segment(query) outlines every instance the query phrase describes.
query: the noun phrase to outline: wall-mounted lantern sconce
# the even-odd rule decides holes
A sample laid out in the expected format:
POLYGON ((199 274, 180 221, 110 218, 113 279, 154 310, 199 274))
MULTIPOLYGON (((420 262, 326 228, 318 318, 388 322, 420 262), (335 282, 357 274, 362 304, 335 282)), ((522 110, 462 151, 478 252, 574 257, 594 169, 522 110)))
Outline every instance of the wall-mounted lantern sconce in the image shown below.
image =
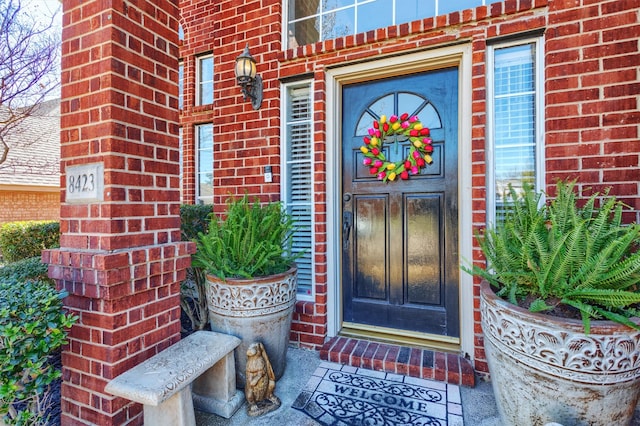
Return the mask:
POLYGON ((245 100, 250 97, 254 111, 260 108, 263 96, 263 85, 262 78, 256 72, 256 62, 249 52, 248 43, 241 55, 236 58, 235 69, 236 78, 238 83, 241 87, 242 92, 245 100))

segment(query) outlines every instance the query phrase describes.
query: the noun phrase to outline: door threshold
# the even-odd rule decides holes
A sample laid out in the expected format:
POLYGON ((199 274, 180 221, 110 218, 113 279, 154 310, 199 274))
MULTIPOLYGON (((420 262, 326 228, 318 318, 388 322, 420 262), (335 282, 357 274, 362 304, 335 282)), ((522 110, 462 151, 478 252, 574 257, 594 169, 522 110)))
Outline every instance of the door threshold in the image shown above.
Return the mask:
POLYGON ((376 326, 344 322, 339 335, 352 338, 363 339, 385 343, 405 345, 426 349, 433 350, 456 353, 460 353, 460 339, 458 338, 394 329, 376 326))
POLYGON ((459 354, 420 348, 392 343, 380 343, 363 338, 359 339, 342 336, 337 336, 328 340, 320 350, 320 359, 331 362, 370 370, 381 371, 423 379, 440 381, 474 388, 475 382, 475 373, 472 362, 459 354))

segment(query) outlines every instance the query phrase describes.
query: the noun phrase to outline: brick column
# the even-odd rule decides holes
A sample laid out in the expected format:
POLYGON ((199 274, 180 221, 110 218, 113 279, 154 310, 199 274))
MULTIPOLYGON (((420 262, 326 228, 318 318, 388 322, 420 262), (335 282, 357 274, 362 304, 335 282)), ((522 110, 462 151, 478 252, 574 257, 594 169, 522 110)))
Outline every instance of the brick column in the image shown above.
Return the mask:
POLYGON ((177 0, 63 0, 62 100, 61 105, 61 248, 43 252, 43 260, 49 264, 49 275, 70 295, 64 300, 68 309, 80 318, 70 332, 70 343, 63 354, 62 425, 133 425, 142 423, 142 406, 104 393, 104 387, 109 380, 179 340, 180 324, 179 291, 194 248, 192 243, 180 242, 180 176, 178 130, 178 11, 177 0))

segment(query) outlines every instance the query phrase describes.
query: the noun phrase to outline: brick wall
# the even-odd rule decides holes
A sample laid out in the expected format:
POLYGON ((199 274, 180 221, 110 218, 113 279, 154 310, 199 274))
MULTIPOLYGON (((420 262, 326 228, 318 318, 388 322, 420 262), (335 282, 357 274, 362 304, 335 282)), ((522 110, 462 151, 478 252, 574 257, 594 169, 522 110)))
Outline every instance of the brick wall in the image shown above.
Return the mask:
POLYGON ((181 22, 185 35, 180 51, 184 69, 184 106, 181 116, 183 135, 183 200, 191 204, 195 201, 194 174, 194 124, 213 123, 214 151, 214 204, 220 212, 228 195, 247 193, 260 196, 263 200, 279 198, 279 98, 278 65, 277 56, 280 49, 281 5, 278 0, 237 2, 229 0, 216 2, 197 0, 180 0, 181 22), (236 83, 234 71, 235 60, 242 52, 247 42, 257 63, 257 70, 264 80, 264 100, 260 110, 254 111, 249 101, 244 101, 239 87, 236 83), (195 106, 196 57, 213 52, 214 64, 214 105, 195 106), (273 183, 264 183, 262 168, 271 164, 274 174, 273 183))
MULTIPOLYGON (((194 141, 189 137, 193 123, 214 122, 214 147, 215 209, 220 212, 227 194, 246 190, 267 200, 279 197, 279 136, 280 80, 313 75, 315 143, 328 143, 325 122, 327 116, 325 70, 330 67, 434 48, 452 43, 470 43, 472 50, 472 142, 472 164, 466 165, 472 170, 473 224, 481 227, 485 222, 486 40, 545 31, 546 179, 549 185, 558 177, 579 177, 583 188, 612 186, 612 193, 623 198, 634 210, 626 219, 640 219, 638 111, 638 64, 640 60, 637 41, 640 30, 637 2, 629 0, 509 0, 445 15, 285 50, 281 42, 282 14, 281 0, 250 1, 240 5, 231 1, 221 1, 212 6, 201 0, 182 0, 181 6, 185 40, 180 52, 185 62, 185 108, 181 116, 184 132, 185 164, 193 169, 193 161, 189 157, 194 141), (253 111, 249 103, 243 101, 233 73, 233 63, 245 44, 249 44, 265 83, 265 98, 260 111, 253 111), (214 105, 193 108, 194 55, 211 52, 215 61, 214 105), (272 165, 274 173, 274 184, 264 184, 261 172, 264 165, 272 165)), ((315 150, 315 239, 316 277, 315 302, 298 303, 292 329, 292 340, 304 346, 318 347, 326 335, 327 267, 326 151, 315 150)), ((475 367, 486 372, 479 319, 479 288, 475 287, 475 367)), ((186 201, 193 203, 193 174, 184 173, 186 201)), ((480 262, 480 254, 477 250, 473 256, 480 262)))
POLYGON ((53 192, 31 191, 21 191, 13 190, 0 190, 0 224, 3 223, 17 221, 42 220, 58 220, 60 209, 60 195, 57 189, 53 192))
POLYGON ((545 51, 546 55, 546 131, 547 183, 559 178, 578 179, 581 189, 588 193, 591 189, 599 191, 611 186, 611 193, 616 195, 636 211, 627 214, 626 221, 640 221, 640 143, 639 139, 640 109, 640 52, 638 42, 640 35, 639 3, 634 0, 601 1, 584 0, 550 2, 545 51))
POLYGON ((65 188, 68 167, 100 162, 104 164, 104 201, 67 204, 63 190, 61 213, 61 249, 44 251, 43 260, 49 264, 49 276, 56 280, 58 287, 69 291, 64 305, 80 319, 70 332, 70 342, 63 354, 62 425, 142 425, 142 406, 106 393, 103 389, 109 380, 180 339, 180 284, 189 265, 193 244, 180 241, 180 157, 178 135, 178 9, 176 0, 103 1, 99 0, 63 0, 63 12, 61 131, 61 187, 65 188))

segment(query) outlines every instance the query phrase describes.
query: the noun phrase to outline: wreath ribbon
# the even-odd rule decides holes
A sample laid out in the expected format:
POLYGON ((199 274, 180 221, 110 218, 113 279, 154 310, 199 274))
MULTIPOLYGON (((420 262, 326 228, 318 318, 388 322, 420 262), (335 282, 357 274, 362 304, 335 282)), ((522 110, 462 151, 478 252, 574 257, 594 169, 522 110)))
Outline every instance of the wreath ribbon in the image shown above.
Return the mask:
POLYGON ((377 175, 378 180, 389 181, 394 181, 398 176, 403 180, 409 179, 409 175, 418 175, 427 164, 432 164, 433 160, 429 154, 433 152, 432 142, 429 128, 424 127, 417 117, 404 113, 400 117, 393 115, 388 118, 383 114, 378 121, 373 121, 373 127, 368 129, 369 135, 363 138, 364 145, 359 148, 364 155, 363 165, 369 166, 371 175, 377 175), (410 143, 409 155, 404 159, 396 162, 388 161, 382 151, 385 139, 392 136, 406 136, 410 143))

